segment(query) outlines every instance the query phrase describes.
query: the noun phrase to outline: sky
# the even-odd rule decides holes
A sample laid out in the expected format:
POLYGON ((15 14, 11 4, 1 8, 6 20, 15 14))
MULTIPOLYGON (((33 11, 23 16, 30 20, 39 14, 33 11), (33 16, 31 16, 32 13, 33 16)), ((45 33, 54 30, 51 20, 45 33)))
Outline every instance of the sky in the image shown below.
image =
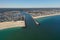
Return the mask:
POLYGON ((60 0, 0 0, 0 8, 50 8, 51 7, 53 8, 56 7, 54 8, 59 7, 60 9, 60 0))

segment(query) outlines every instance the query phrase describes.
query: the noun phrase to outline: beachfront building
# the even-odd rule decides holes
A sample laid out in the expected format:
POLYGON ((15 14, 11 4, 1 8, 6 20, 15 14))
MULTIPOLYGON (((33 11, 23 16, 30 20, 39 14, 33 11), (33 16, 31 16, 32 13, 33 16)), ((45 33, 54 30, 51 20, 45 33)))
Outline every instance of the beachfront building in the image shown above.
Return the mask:
POLYGON ((0 22, 5 21, 18 21, 23 20, 23 16, 21 15, 19 11, 7 11, 9 12, 0 13, 0 22))

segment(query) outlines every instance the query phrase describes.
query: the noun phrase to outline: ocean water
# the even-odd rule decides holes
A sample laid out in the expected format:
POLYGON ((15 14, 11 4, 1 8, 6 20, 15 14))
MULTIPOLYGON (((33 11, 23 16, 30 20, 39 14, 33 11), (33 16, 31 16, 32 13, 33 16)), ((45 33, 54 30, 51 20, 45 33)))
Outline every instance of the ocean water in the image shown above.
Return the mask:
MULTIPOLYGON (((0 40, 60 40, 60 15, 56 16, 54 16, 42 18, 34 19, 40 23, 40 25, 35 26, 28 26, 24 28, 20 27, 22 28, 18 27, 12 28, 1 30, 0 31, 0 40)), ((32 21, 31 24, 32 25, 32 21)))

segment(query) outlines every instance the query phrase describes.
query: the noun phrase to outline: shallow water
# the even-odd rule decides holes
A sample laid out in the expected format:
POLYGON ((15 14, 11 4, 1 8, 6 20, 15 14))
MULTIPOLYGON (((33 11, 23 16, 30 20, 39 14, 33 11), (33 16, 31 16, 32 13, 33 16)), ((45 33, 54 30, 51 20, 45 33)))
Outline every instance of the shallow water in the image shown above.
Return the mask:
MULTIPOLYGON (((0 30, 0 40, 60 40, 60 16, 52 16, 52 17, 38 18, 38 19, 36 19, 40 24, 39 26, 28 26, 25 28, 16 27, 16 28, 4 29, 4 30, 0 30)), ((33 23, 31 22, 31 23, 33 23)), ((32 25, 32 24, 31 25, 32 25)))

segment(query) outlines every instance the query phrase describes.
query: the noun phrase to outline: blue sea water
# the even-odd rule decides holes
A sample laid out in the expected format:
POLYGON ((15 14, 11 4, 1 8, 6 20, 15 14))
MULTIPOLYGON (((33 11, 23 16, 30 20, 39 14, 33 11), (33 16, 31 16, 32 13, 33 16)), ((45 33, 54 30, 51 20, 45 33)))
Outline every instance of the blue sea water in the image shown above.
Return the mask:
MULTIPOLYGON (((33 26, 31 27, 30 26, 27 26, 26 28, 22 28, 22 27, 21 28, 20 27, 16 27, 16 28, 9 28, 9 29, 0 30, 0 40, 60 40, 60 15, 57 16, 45 17, 43 18, 34 19, 40 23, 40 25, 37 26, 34 26, 34 27, 33 26)), ((32 22, 31 23, 32 23, 32 22)), ((32 25, 32 24, 31 25, 32 25)))

